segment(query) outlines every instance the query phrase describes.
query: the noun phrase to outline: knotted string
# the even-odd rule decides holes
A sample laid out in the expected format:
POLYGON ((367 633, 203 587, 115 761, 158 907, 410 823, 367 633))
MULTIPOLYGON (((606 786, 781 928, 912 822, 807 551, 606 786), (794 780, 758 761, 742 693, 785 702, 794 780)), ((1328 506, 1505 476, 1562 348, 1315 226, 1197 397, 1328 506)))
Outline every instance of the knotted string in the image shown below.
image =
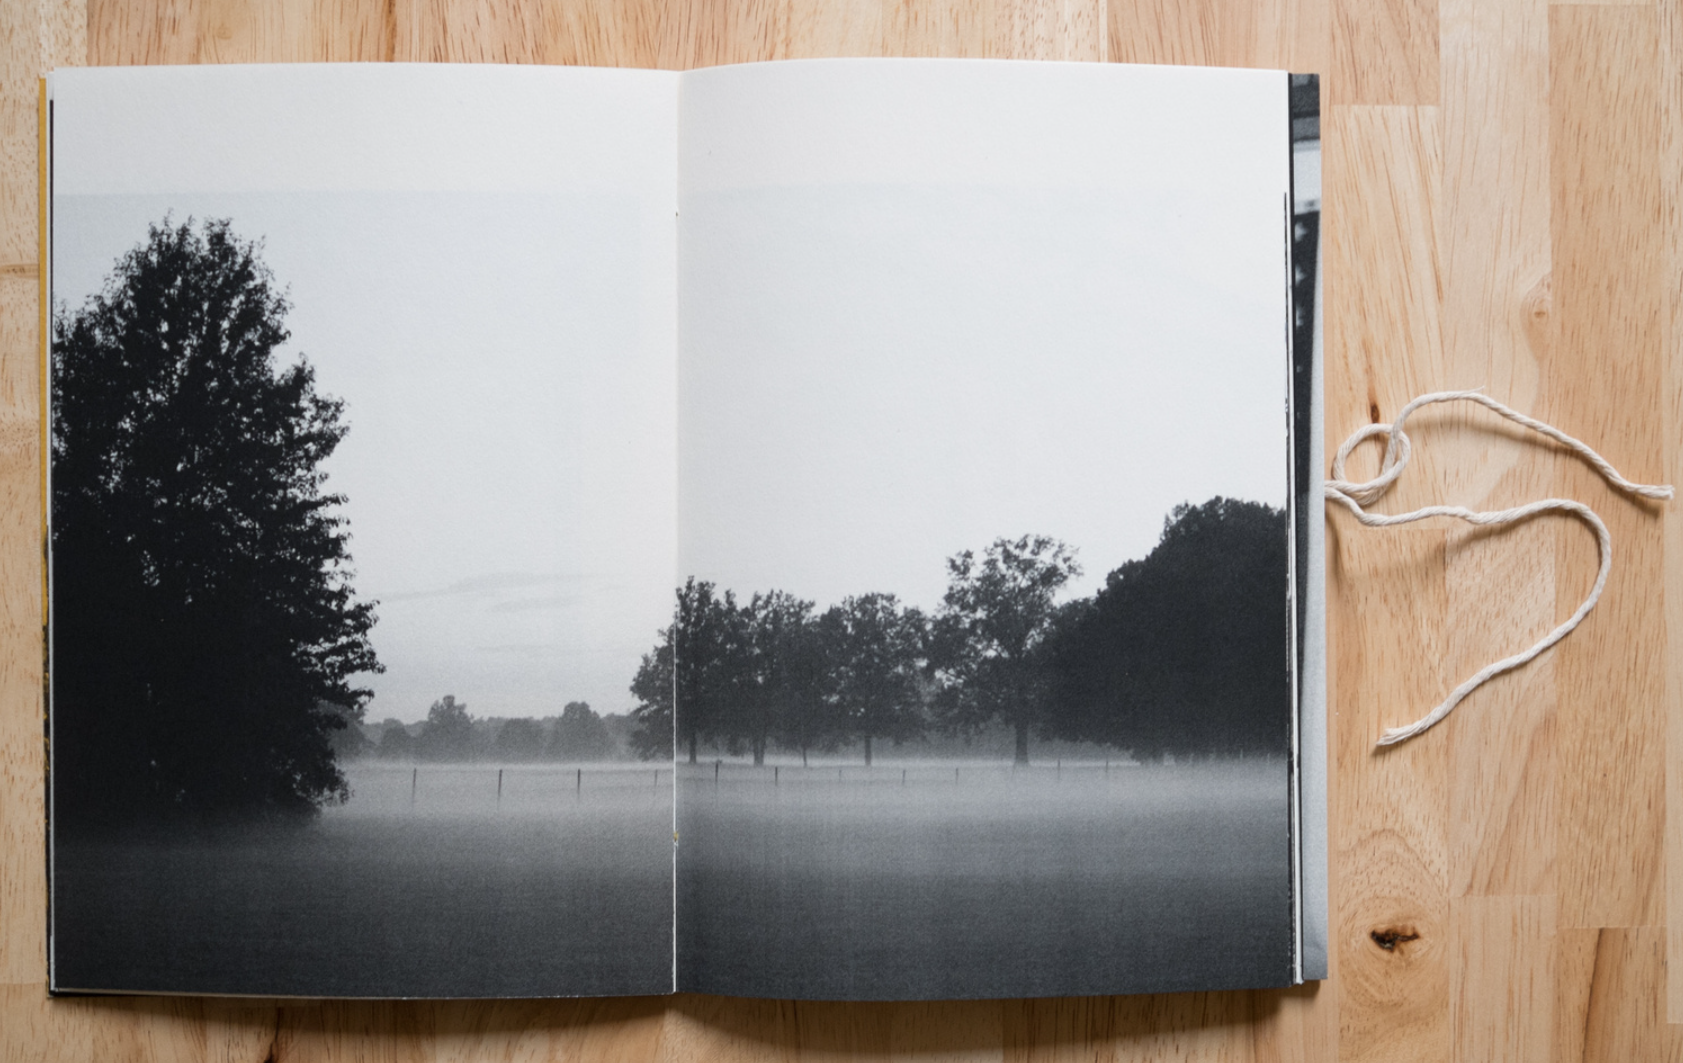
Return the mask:
POLYGON ((1339 447, 1332 464, 1333 479, 1324 482, 1325 497, 1346 507, 1360 523, 1372 527, 1398 525, 1435 517, 1451 517, 1476 525, 1512 524, 1549 511, 1570 513, 1584 520, 1596 534, 1601 561, 1592 590, 1571 616, 1525 651, 1491 663, 1456 687, 1443 702, 1422 718, 1405 727, 1386 729, 1377 745, 1394 745, 1420 734, 1447 716, 1464 698, 1489 679, 1529 662, 1573 631, 1596 605, 1610 573, 1612 549, 1609 531, 1597 514, 1582 503, 1564 499, 1545 499, 1505 510, 1475 511, 1459 506, 1430 506, 1397 515, 1371 514, 1364 508, 1377 502, 1396 483, 1411 457, 1411 442, 1402 427, 1410 414, 1426 405, 1459 401, 1475 402, 1578 453, 1615 488, 1642 498, 1669 500, 1674 496, 1672 486, 1631 483, 1588 445, 1546 424, 1526 416, 1474 389, 1425 394, 1405 405, 1392 424, 1369 424, 1356 431, 1339 447), (1364 441, 1382 435, 1388 440, 1378 476, 1363 483, 1345 480, 1345 464, 1352 451, 1364 441))

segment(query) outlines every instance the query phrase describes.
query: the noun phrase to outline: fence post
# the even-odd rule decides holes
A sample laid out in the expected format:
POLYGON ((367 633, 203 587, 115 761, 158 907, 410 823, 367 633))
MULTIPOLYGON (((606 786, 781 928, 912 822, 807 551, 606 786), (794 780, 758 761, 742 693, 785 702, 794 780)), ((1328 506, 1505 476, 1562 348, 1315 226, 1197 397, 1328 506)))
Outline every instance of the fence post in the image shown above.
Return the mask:
POLYGON ((715 764, 715 775, 714 777, 715 789, 717 791, 721 764, 723 761, 716 759, 715 764))
POLYGON ((497 804, 500 806, 501 797, 503 788, 503 775, 504 769, 499 768, 497 775, 497 804))
POLYGON ((903 768, 902 773, 902 787, 906 786, 907 780, 907 770, 903 768))
POLYGON ((778 766, 774 766, 774 787, 779 786, 779 775, 780 769, 778 766))
POLYGON ((576 798, 582 800, 582 767, 576 770, 576 798))
POLYGON ((413 807, 416 801, 416 793, 418 781, 418 767, 412 769, 411 805, 413 807))
POLYGON ((959 775, 960 769, 956 766, 954 770, 955 784, 959 783, 959 775))

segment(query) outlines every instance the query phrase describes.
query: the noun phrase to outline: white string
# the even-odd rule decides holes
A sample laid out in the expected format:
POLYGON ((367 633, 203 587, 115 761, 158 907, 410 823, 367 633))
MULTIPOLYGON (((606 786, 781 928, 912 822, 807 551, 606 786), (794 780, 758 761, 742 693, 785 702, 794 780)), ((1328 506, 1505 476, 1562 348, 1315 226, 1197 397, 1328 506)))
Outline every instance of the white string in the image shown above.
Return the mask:
POLYGON ((1630 482, 1589 446, 1549 425, 1526 416, 1474 389, 1424 394, 1406 405, 1392 424, 1370 424, 1356 431, 1339 447, 1332 464, 1333 479, 1324 482, 1325 497, 1348 508, 1360 523, 1372 527, 1398 525, 1435 517, 1452 517, 1478 526, 1515 523, 1546 512, 1566 512, 1581 518, 1596 532, 1600 561, 1598 573, 1590 593, 1569 618, 1525 651, 1491 663, 1459 685, 1430 713, 1406 727, 1386 729, 1377 745, 1393 745, 1420 734, 1447 716, 1466 696, 1489 679, 1527 663, 1571 633, 1596 605, 1610 573, 1612 552, 1611 537, 1605 524, 1592 509, 1574 500, 1547 499, 1500 511, 1474 511, 1458 506, 1430 506, 1397 515, 1370 514, 1364 507, 1377 502, 1399 478, 1411 455, 1411 442, 1402 428, 1408 416, 1424 405, 1457 401, 1475 402, 1576 452, 1616 488, 1639 497, 1669 501, 1674 495, 1670 485, 1647 485, 1630 482), (1345 480, 1345 463, 1356 446, 1382 434, 1388 439, 1378 476, 1362 483, 1345 480))

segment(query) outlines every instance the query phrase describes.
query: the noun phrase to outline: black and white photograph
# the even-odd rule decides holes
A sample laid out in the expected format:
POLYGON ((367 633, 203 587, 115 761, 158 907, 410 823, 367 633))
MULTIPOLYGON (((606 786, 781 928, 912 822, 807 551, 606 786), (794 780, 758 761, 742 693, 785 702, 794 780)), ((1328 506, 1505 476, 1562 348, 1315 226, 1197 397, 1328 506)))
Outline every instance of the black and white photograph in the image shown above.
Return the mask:
POLYGON ((1192 79, 1151 84, 1153 106, 1082 100, 1063 82, 940 81, 914 67, 881 74, 866 93, 817 64, 765 91, 752 67, 699 73, 686 95, 680 134, 709 148, 686 153, 681 221, 681 586, 668 633, 647 659, 652 691, 676 691, 679 989, 753 996, 864 999, 1041 996, 1280 985, 1293 981, 1295 936, 1289 763, 1293 721, 1288 304, 1281 240, 1289 155, 1284 77, 1240 104, 1192 79))
POLYGON ((629 715, 639 654, 665 614, 674 576, 672 248, 651 220, 671 216, 672 103, 641 84, 622 83, 617 108, 649 114, 636 145, 603 130, 615 112, 536 105, 517 72, 500 72, 472 114, 475 81, 343 75, 338 90, 363 101, 360 115, 311 99, 320 84, 268 68, 228 75, 198 92, 199 71, 160 75, 142 106, 87 81, 60 87, 53 232, 52 467, 53 976, 59 990, 428 997, 659 994, 671 991, 671 763, 643 757, 629 715), (177 155, 259 132, 261 144, 183 180, 171 173, 177 155), (480 123, 492 124, 525 152, 474 158, 480 123), (343 150, 364 135, 376 139, 359 164, 343 150))
POLYGON ((528 997, 703 993, 788 999, 917 1000, 1093 995, 1289 985, 1324 963, 1324 883, 1301 863, 1325 853, 1318 764, 1297 757, 1304 721, 1321 711, 1317 541, 1299 537, 1315 434, 1313 195, 1293 197, 1294 129, 1314 94, 1276 71, 886 60, 745 64, 686 72, 397 66, 169 68, 64 72, 51 85, 48 678, 52 988, 56 991, 323 997, 528 997))

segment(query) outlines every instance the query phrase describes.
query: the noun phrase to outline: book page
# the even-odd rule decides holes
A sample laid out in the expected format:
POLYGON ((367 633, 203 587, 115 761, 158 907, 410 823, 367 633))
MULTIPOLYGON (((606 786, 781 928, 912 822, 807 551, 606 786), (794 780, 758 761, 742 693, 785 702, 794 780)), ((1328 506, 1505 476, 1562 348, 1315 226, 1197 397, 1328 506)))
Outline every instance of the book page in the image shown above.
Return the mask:
POLYGON ((53 76, 52 357, 52 972, 56 990, 418 997, 648 994, 672 989, 672 775, 663 733, 654 761, 630 689, 649 638, 666 624, 675 572, 675 74, 505 66, 337 66, 69 70, 53 76))
POLYGON ((680 587, 677 613, 678 981, 681 990, 774 997, 885 999, 1103 994, 1279 985, 1293 980, 1296 940, 1288 770, 1293 722, 1288 297, 1289 128, 1286 74, 1252 71, 987 62, 819 61, 713 69, 684 75, 680 124, 680 587))

